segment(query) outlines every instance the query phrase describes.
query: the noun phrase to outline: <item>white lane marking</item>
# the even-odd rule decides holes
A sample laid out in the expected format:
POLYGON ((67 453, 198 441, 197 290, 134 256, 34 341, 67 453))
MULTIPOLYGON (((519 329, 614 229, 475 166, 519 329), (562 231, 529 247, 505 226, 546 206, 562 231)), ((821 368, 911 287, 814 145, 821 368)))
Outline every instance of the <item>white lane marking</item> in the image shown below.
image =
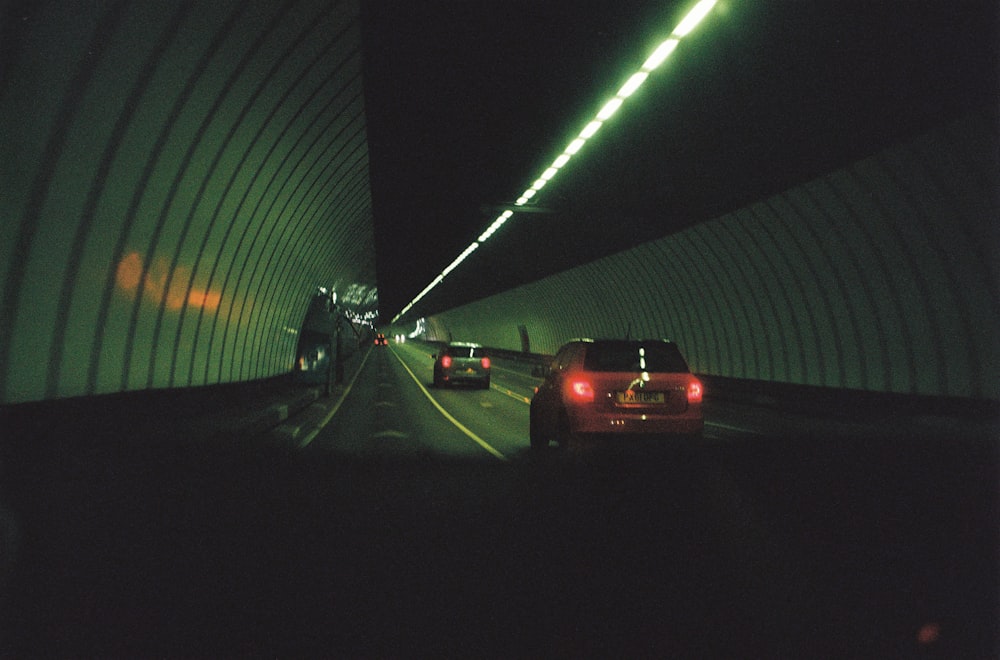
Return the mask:
POLYGON ((494 364, 491 368, 497 370, 506 372, 506 373, 526 379, 539 381, 543 379, 542 378, 528 374, 518 370, 509 368, 494 364))
POLYGON ((326 416, 315 429, 305 436, 298 446, 300 450, 309 445, 316 436, 329 422, 339 409, 345 399, 353 387, 367 360, 371 353, 372 348, 369 348, 357 370, 349 383, 339 398, 326 416))
POLYGON ((380 439, 385 438, 401 439, 405 439, 410 438, 408 434, 400 431, 390 430, 385 430, 373 434, 372 437, 380 439))
POLYGON ((424 394, 444 417, 470 438, 499 460, 508 461, 507 457, 483 440, 477 435, 462 424, 449 413, 437 402, 419 379, 398 355, 394 349, 390 350, 408 373, 424 394))
POLYGON ((750 429, 733 426, 717 422, 704 421, 705 425, 736 432, 755 435, 760 435, 760 433, 750 429))

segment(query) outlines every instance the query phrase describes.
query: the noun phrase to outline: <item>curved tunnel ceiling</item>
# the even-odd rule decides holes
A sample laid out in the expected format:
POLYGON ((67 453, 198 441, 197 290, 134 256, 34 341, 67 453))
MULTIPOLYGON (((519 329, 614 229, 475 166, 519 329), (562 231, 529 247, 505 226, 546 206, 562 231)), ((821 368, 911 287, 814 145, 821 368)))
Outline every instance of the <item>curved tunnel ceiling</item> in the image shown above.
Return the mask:
POLYGON ((3 129, 0 270, 5 278, 0 305, 0 400, 7 402, 143 388, 181 386, 253 379, 289 371, 306 309, 317 286, 333 287, 345 307, 358 314, 377 308, 358 3, 309 0, 280 2, 212 1, 163 2, 126 0, 100 3, 34 2, 8 8, 3 18, 3 78, 0 82, 0 123, 3 129))

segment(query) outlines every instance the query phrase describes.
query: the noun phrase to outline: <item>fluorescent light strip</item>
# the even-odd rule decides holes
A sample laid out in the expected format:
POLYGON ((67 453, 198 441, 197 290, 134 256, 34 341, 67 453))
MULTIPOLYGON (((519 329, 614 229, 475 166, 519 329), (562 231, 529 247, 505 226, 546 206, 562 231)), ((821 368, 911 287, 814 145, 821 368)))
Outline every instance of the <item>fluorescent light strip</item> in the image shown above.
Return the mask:
POLYGON ((672 34, 677 37, 683 37, 690 33, 701 21, 708 13, 716 3, 716 0, 701 0, 685 17, 674 30, 672 34))
MULTIPOLYGON (((707 15, 718 0, 700 0, 685 16, 671 33, 671 37, 662 42, 645 61, 639 71, 631 75, 613 98, 605 103, 594 119, 588 123, 580 133, 530 187, 515 202, 515 206, 522 206, 528 203, 569 160, 582 149, 588 139, 594 136, 601 127, 646 80, 649 74, 666 60, 679 44, 680 39, 688 35, 707 15)), ((514 213, 506 209, 483 233, 480 237, 461 254, 394 318, 393 323, 401 317, 438 284, 482 243, 493 235, 514 213)))
POLYGON ((596 118, 599 120, 604 121, 610 118, 618 109, 623 104, 623 98, 615 97, 606 103, 598 113, 596 118))
POLYGON ((649 76, 648 72, 641 71, 632 75, 622 88, 618 91, 618 97, 625 99, 632 95, 645 80, 649 76))
POLYGON ((482 243, 495 233, 514 213, 510 210, 505 210, 490 226, 484 233, 479 236, 478 242, 482 243))
POLYGON ((599 121, 592 121, 581 131, 580 136, 582 138, 588 139, 594 135, 600 128, 603 122, 599 121))
POLYGON ((669 38, 661 44, 643 64, 642 70, 648 72, 653 70, 659 66, 674 50, 679 43, 679 40, 675 38, 669 38))
POLYGON ((480 244, 477 242, 473 242, 470 246, 465 249, 448 267, 444 269, 440 275, 442 280, 446 276, 471 254, 474 250, 478 248, 480 244))
POLYGON ((442 275, 439 275, 419 294, 400 312, 394 317, 392 322, 394 322, 404 315, 407 312, 431 290, 439 284, 444 279, 442 275))

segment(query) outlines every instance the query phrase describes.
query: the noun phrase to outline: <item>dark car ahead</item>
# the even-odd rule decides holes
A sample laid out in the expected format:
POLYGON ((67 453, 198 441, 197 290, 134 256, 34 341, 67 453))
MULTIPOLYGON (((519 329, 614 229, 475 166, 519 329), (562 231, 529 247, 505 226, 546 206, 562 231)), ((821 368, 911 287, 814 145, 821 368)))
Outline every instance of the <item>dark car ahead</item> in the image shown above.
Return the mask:
POLYGON ((485 349, 478 344, 463 342, 452 342, 442 348, 440 352, 433 356, 435 360, 433 383, 437 387, 458 383, 472 383, 483 389, 488 389, 490 385, 491 361, 485 349))
POLYGON ((388 344, 387 339, 383 333, 376 333, 374 341, 374 345, 379 346, 387 346, 388 344))
POLYGON ((544 449, 552 440, 564 447, 589 438, 605 437, 613 440, 625 436, 675 436, 700 437, 703 429, 702 384, 690 371, 676 344, 662 340, 598 340, 582 339, 569 342, 558 351, 542 384, 538 387, 530 407, 530 440, 532 449, 544 449))

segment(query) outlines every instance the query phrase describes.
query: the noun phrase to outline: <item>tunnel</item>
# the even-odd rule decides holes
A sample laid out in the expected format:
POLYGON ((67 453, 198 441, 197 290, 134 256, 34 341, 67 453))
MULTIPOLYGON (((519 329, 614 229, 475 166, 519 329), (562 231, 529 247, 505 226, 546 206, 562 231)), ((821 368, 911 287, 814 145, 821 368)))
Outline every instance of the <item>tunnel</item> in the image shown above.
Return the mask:
MULTIPOLYGON (((245 4, 151 8, 138 4, 109 4, 104 12, 49 6, 6 21, 7 66, 3 83, 6 166, 4 203, 2 401, 12 403, 125 391, 250 381, 290 371, 309 299, 317 285, 339 290, 342 303, 359 319, 378 310, 358 6, 322 2, 264 8, 245 4)), ((995 116, 986 109, 690 228, 482 300, 430 311, 432 332, 479 339, 508 350, 521 347, 517 327, 524 326, 537 353, 550 354, 568 337, 594 335, 670 336, 685 344, 699 372, 737 378, 855 389, 997 399, 997 269, 987 246, 996 245, 997 183, 995 116), (608 294, 608 282, 629 282, 622 296, 608 294)))
MULTIPOLYGON (((659 545, 667 529, 635 531, 616 515, 629 497, 667 500, 687 485, 708 495, 696 505, 721 515, 701 529, 699 516, 668 504, 679 526, 761 572, 747 582, 775 617, 798 615, 780 603, 808 602, 808 575, 840 598, 831 571, 776 530, 766 506, 740 498, 745 485, 798 521, 811 514, 775 493, 783 478, 825 507, 840 496, 816 494, 826 470, 841 470, 859 509, 887 499, 919 522, 901 524, 901 547, 930 539, 924 553, 946 567, 902 606, 872 648, 861 615, 843 615, 855 635, 831 649, 892 653, 903 638, 923 651, 957 630, 951 650, 990 648, 986 619, 996 612, 996 582, 975 577, 995 558, 995 423, 1000 410, 1000 124, 996 92, 996 10, 978 2, 955 12, 908 81, 895 87, 884 80, 871 98, 851 100, 849 79, 887 60, 896 74, 922 46, 915 17, 880 13, 877 26, 901 26, 896 52, 890 37, 844 64, 838 39, 807 90, 767 68, 795 67, 761 43, 791 39, 804 49, 812 31, 849 30, 860 9, 776 9, 720 0, 709 6, 703 64, 648 83, 636 112, 601 130, 599 146, 538 192, 538 203, 512 202, 564 135, 546 135, 538 151, 509 142, 484 145, 475 164, 424 162, 404 149, 436 150, 445 159, 489 123, 459 124, 379 59, 387 35, 369 26, 393 17, 398 28, 416 13, 464 23, 477 9, 436 3, 411 9, 362 0, 9 1, 0 13, 0 653, 345 653, 502 655, 692 649, 672 646, 643 618, 605 648, 591 632, 557 621, 555 634, 538 647, 489 629, 480 638, 470 599, 442 608, 464 628, 453 646, 428 615, 406 613, 434 632, 383 629, 383 610, 352 573, 313 576, 289 557, 341 557, 380 585, 436 590, 413 558, 399 560, 390 543, 397 542, 423 560, 434 543, 414 539, 425 523, 457 548, 521 567, 490 553, 523 550, 533 574, 562 608, 601 560, 598 550, 551 573, 511 528, 562 549, 594 519, 560 515, 569 493, 586 495, 603 531, 626 528, 643 548, 659 545), (716 445, 766 437, 771 444, 738 446, 756 471, 750 478, 730 459, 689 458, 662 478, 651 462, 633 466, 641 486, 556 459, 555 467, 527 456, 527 423, 503 431, 498 451, 484 431, 441 405, 414 364, 429 368, 442 343, 481 343, 494 356, 494 368, 540 378, 557 350, 572 338, 670 339, 721 406, 763 406, 738 422, 719 414, 716 445), (152 604, 106 575, 119 563, 133 579, 149 568, 127 550, 182 536, 211 597, 185 616, 183 580, 169 586, 161 629, 152 604), (117 529, 148 494, 169 521, 136 526, 113 559, 92 539, 83 543, 100 578, 46 572, 64 556, 55 535, 87 539, 89 522, 117 529), (404 444, 439 427, 408 412, 428 399, 462 431, 465 447, 449 462, 404 444), (242 583, 230 565, 218 568, 198 538, 216 552, 253 544, 256 524, 275 536, 246 561, 261 571, 274 558, 288 581, 242 583), (426 202, 448 195, 450 180, 483 179, 482 198, 461 200, 476 218, 449 218, 445 233, 419 221, 457 209, 426 202), (443 124, 403 145, 386 132, 386 106, 421 108, 443 124), (348 423, 361 413, 338 412, 353 390, 369 393, 373 444, 393 443, 391 459, 356 444, 348 423), (321 588, 360 595, 358 607, 337 605, 337 619, 378 635, 364 642, 324 620, 321 588), (968 544, 951 555, 933 532, 918 532, 921 503, 968 544), (348 556, 340 537, 361 539, 385 515, 398 530, 379 527, 377 548, 348 556), (423 192, 387 193, 402 170, 425 174, 423 192), (207 624, 217 607, 236 607, 241 632, 207 624), (976 53, 968 80, 956 76, 965 30, 976 53), (253 426, 238 427, 218 412, 255 407, 253 426), (769 431, 733 436, 740 424, 781 417, 769 431), (50 625, 45 612, 67 581, 70 599, 50 625), (779 586, 765 584, 786 560, 802 569, 779 586), (296 601, 286 620, 280 606, 252 605, 270 595, 296 601), (938 500, 926 495, 921 478, 959 493, 938 500), (970 606, 943 583, 975 584, 970 606), (296 634, 269 638, 268 615, 296 634), (485 515, 461 489, 482 487, 485 515), (875 456, 886 477, 847 456, 875 456), (307 644, 307 628, 327 626, 323 643, 307 644), (221 508, 191 514, 202 494, 221 508), (391 568, 374 568, 358 558, 370 551, 391 568), (178 631, 189 626, 204 635, 188 645, 178 631), (115 620, 112 642, 91 631, 115 620), (726 58, 751 45, 759 60, 726 58), (402 382, 424 392, 392 399, 402 382), (843 444, 803 443, 828 432, 843 444), (511 473, 482 465, 494 459, 515 465, 511 473), (775 97, 755 106, 755 85, 775 97), (390 350, 371 343, 379 331, 390 338, 390 350), (536 492, 557 502, 533 509, 536 492)), ((625 3, 642 14, 589 35, 617 55, 611 34, 674 20, 696 3, 625 3)), ((516 391, 487 381, 505 402, 467 397, 456 406, 471 419, 530 403, 531 385, 516 391)), ((595 48, 592 74, 558 71, 552 89, 588 88, 612 68, 595 48)), ((503 569, 488 574, 514 604, 530 603, 531 576, 507 583, 503 569)), ((840 619, 805 607, 801 629, 835 639, 840 619)), ((838 534, 803 524, 791 537, 814 550, 838 534)), ((472 559, 428 559, 434 570, 470 576, 472 559)), ((547 87, 503 92, 526 108, 545 101, 547 87)), ((524 621, 493 603, 484 610, 499 630, 524 621)), ((515 135, 571 130, 541 117, 515 135)), ((156 553, 162 584, 184 561, 156 553)), ((499 37, 480 39, 488 50, 518 51, 499 37)), ((597 547, 643 562, 606 538, 597 547)), ((698 57, 681 37, 672 58, 698 57)), ((424 68, 420 77, 447 85, 446 74, 424 68)), ((531 632, 558 618, 551 611, 529 623, 531 632)))
MULTIPOLYGON (((242 3, 151 8, 142 3, 108 4, 96 12, 76 4, 7 10, 2 108, 5 138, 2 334, 0 389, 5 404, 130 391, 252 381, 290 371, 310 298, 319 285, 340 293, 341 305, 359 320, 379 312, 362 70, 360 9, 356 4, 319 2, 264 7, 242 3)), ((996 244, 997 188, 995 113, 983 108, 852 162, 684 229, 478 300, 436 301, 419 315, 429 317, 433 336, 472 338, 506 349, 520 349, 519 327, 525 327, 534 353, 550 354, 570 336, 670 336, 685 345, 699 372, 736 378, 866 390, 985 399, 997 399, 997 272, 988 247, 996 244), (604 285, 628 282, 621 296, 604 285)), ((490 279, 501 267, 493 259, 465 267, 483 269, 466 279, 490 279)), ((402 319, 414 324, 419 307, 402 319)))

